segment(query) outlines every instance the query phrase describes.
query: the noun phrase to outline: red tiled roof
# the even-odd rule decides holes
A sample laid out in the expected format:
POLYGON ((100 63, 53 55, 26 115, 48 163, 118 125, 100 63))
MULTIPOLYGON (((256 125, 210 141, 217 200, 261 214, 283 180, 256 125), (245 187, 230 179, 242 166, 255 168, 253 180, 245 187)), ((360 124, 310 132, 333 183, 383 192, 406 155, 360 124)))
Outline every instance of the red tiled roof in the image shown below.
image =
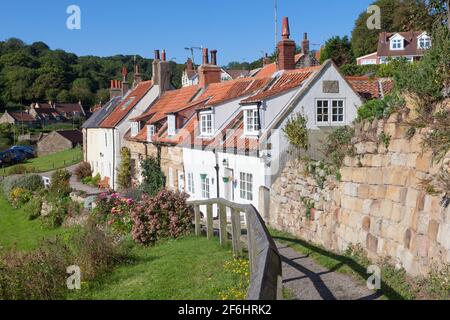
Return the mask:
POLYGON ((277 65, 275 62, 265 66, 259 71, 255 77, 257 78, 261 78, 270 77, 276 72, 278 71, 277 65))
POLYGON ((22 122, 34 122, 35 120, 31 115, 25 112, 7 112, 9 115, 17 121, 22 122))
POLYGON ((422 31, 411 31, 407 32, 397 32, 389 33, 383 32, 379 34, 378 48, 377 52, 379 57, 386 56, 407 56, 424 55, 425 50, 418 48, 418 37, 425 33, 422 31), (398 34, 405 39, 404 48, 403 50, 391 50, 390 45, 390 41, 392 37, 397 34, 398 34))
POLYGON ((359 93, 363 98, 368 99, 377 99, 391 92, 394 86, 394 83, 392 79, 381 79, 372 77, 364 76, 353 76, 351 77, 346 77, 346 78, 355 91, 359 93))
POLYGON ((268 98, 273 97, 285 92, 293 89, 302 85, 306 80, 310 78, 313 73, 321 68, 320 65, 316 67, 311 67, 299 69, 294 70, 286 71, 276 80, 274 84, 263 91, 242 101, 242 103, 248 103, 257 102, 268 98))
POLYGON ((112 128, 119 124, 129 113, 139 102, 147 93, 152 87, 152 81, 144 81, 139 84, 121 103, 100 125, 100 127, 107 128, 112 128))

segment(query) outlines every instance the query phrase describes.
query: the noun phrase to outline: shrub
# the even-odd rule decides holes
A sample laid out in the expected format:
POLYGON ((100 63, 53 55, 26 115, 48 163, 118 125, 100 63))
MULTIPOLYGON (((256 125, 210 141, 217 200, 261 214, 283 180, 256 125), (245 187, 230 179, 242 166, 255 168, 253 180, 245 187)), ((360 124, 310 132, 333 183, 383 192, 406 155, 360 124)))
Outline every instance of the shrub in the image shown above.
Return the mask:
POLYGON ((121 161, 118 174, 118 184, 121 189, 125 189, 125 190, 131 187, 132 176, 131 175, 131 154, 129 149, 127 148, 122 148, 121 153, 121 161))
POLYGON ((48 228, 56 228, 60 227, 63 223, 67 215, 67 205, 68 201, 67 198, 54 198, 50 203, 52 209, 49 214, 45 217, 45 224, 46 224, 48 228))
POLYGON ((400 107, 404 106, 404 99, 395 94, 385 96, 382 100, 369 100, 358 109, 358 116, 355 122, 360 122, 366 120, 371 121, 375 119, 381 119, 389 117, 393 113, 399 109, 400 107))
POLYGON ((154 196, 164 188, 165 184, 165 177, 161 169, 157 158, 149 157, 141 162, 142 173, 143 177, 143 182, 140 187, 141 190, 146 193, 150 196, 154 196))
POLYGON ((35 192, 40 190, 44 188, 44 185, 42 179, 39 175, 28 175, 24 176, 9 176, 4 178, 1 185, 2 190, 5 196, 10 200, 10 196, 13 189, 17 188, 21 188, 31 192, 35 192))
POLYGON ((131 217, 133 222, 132 235, 135 241, 143 245, 152 245, 157 241, 164 238, 171 237, 177 238, 190 232, 193 219, 193 215, 192 208, 186 204, 187 194, 163 190, 155 197, 151 198, 145 195, 143 196, 143 200, 133 209, 131 217))
POLYGON ((74 248, 75 264, 79 266, 81 270, 83 280, 91 280, 97 276, 111 269, 115 265, 126 259, 128 253, 125 247, 121 244, 115 244, 114 239, 104 233, 91 222, 80 232, 76 233, 71 239, 71 243, 74 248))
POLYGON ((117 194, 113 194, 109 197, 105 194, 101 194, 98 198, 96 202, 97 205, 94 211, 94 215, 99 223, 107 223, 110 228, 115 232, 119 234, 129 234, 132 229, 131 213, 133 210, 135 205, 134 201, 128 198, 121 197, 117 194))
POLYGON ((353 156, 355 152, 354 153, 354 148, 351 142, 354 136, 355 132, 353 128, 346 126, 335 130, 327 136, 326 141, 324 141, 324 147, 323 152, 327 159, 329 163, 337 168, 341 167, 344 160, 345 156, 353 156))
POLYGON ((82 179, 81 182, 86 185, 89 185, 97 187, 99 182, 101 181, 101 177, 100 174, 97 174, 95 177, 89 176, 82 179))
POLYGON ((34 220, 40 217, 41 213, 42 205, 42 201, 40 197, 36 196, 35 196, 31 198, 29 202, 25 204, 24 209, 24 210, 28 215, 28 219, 30 220, 34 220))
POLYGON ((90 163, 86 162, 81 162, 77 167, 74 172, 75 176, 77 177, 78 181, 82 181, 84 178, 91 177, 93 172, 92 171, 90 163))
POLYGON ((21 188, 14 188, 11 193, 10 196, 11 202, 13 206, 13 207, 18 208, 22 207, 25 204, 32 199, 33 196, 31 192, 25 189, 21 188))
POLYGON ((24 165, 18 165, 11 167, 8 171, 8 175, 13 175, 22 174, 33 173, 36 171, 34 167, 28 167, 24 165))
POLYGON ((66 269, 70 264, 70 250, 59 241, 46 241, 42 247, 34 252, 24 253, 14 249, 3 254, 0 258, 0 300, 51 300, 62 299, 67 291, 66 282, 66 269))
POLYGON ((288 121, 283 131, 291 144, 296 147, 303 150, 307 151, 309 147, 309 140, 308 142, 309 136, 307 126, 308 119, 300 113, 297 114, 288 119, 288 121))
POLYGON ((51 193, 55 196, 64 197, 69 195, 72 190, 70 186, 70 182, 71 174, 66 170, 59 170, 54 172, 51 179, 51 183, 49 189, 50 193, 51 193))

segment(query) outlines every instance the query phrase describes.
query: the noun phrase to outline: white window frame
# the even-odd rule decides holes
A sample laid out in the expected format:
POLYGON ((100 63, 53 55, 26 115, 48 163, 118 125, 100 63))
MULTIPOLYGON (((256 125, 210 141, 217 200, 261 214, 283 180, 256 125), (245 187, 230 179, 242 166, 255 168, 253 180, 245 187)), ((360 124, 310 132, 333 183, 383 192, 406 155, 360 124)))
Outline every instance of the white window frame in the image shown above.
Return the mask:
POLYGON ((404 50, 404 45, 405 39, 399 35, 398 34, 394 36, 393 36, 390 41, 390 50, 396 51, 397 50, 404 50))
POLYGON ((186 175, 186 180, 187 189, 188 193, 193 194, 195 194, 195 189, 194 176, 195 175, 191 172, 186 175))
POLYGON ((203 176, 202 174, 201 179, 201 188, 202 198, 206 199, 210 199, 210 180, 208 175, 203 176))
POLYGON ((426 50, 426 49, 430 49, 432 45, 432 40, 430 36, 426 35, 422 35, 418 40, 418 48, 426 50))
POLYGON ((260 127, 259 123, 260 116, 258 112, 258 108, 245 108, 243 109, 244 117, 244 134, 248 136, 254 136, 258 135, 260 131, 260 127), (250 124, 248 123, 249 119, 249 114, 251 114, 251 118, 253 123, 250 124))
POLYGON ((321 126, 326 125, 341 124, 345 124, 346 118, 346 99, 342 98, 330 98, 326 99, 324 98, 320 98, 315 100, 315 115, 316 125, 321 126), (342 116, 342 121, 336 120, 338 121, 333 121, 334 109, 335 109, 334 105, 335 101, 337 103, 342 102, 342 107, 337 107, 342 109, 342 114, 338 112, 337 117, 342 116), (322 104, 322 111, 324 111, 326 110, 326 114, 323 112, 321 113, 322 117, 327 116, 327 120, 319 121, 319 115, 318 111, 319 107, 319 102, 327 102, 327 107, 324 108, 322 104))
POLYGON ((199 117, 200 135, 202 136, 209 137, 213 136, 214 132, 214 114, 211 112, 202 112, 204 113, 200 113, 199 117))
POLYGON ((147 142, 152 142, 153 140, 153 138, 152 138, 156 133, 156 129, 155 125, 147 125, 147 142))
POLYGON ((167 116, 168 128, 168 135, 171 136, 175 136, 176 132, 176 119, 175 115, 172 114, 167 116))
POLYGON ((254 197, 253 196, 253 174, 248 173, 244 172, 240 172, 239 187, 240 185, 240 197, 242 200, 249 201, 253 201, 254 197))
POLYGON ((131 125, 131 136, 134 137, 139 133, 140 129, 140 123, 138 122, 132 122, 131 125))

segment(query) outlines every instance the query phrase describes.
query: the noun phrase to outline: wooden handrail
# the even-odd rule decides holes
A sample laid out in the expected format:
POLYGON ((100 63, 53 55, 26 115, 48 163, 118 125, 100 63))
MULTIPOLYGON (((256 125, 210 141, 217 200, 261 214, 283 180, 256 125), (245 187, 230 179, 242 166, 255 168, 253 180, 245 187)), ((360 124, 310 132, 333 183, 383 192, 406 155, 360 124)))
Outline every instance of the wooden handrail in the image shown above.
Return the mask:
POLYGON ((194 207, 195 217, 195 231, 197 235, 201 235, 201 219, 200 206, 207 206, 206 223, 208 240, 213 237, 212 205, 216 204, 218 208, 219 218, 219 233, 221 246, 224 246, 228 240, 226 207, 231 209, 231 231, 234 257, 238 257, 242 255, 241 242, 241 212, 245 212, 247 225, 247 239, 250 264, 250 272, 251 276, 249 289, 247 295, 248 300, 282 300, 282 277, 281 258, 277 248, 268 230, 264 221, 259 213, 253 205, 244 205, 231 202, 225 199, 220 198, 218 199, 212 199, 187 202, 194 207))

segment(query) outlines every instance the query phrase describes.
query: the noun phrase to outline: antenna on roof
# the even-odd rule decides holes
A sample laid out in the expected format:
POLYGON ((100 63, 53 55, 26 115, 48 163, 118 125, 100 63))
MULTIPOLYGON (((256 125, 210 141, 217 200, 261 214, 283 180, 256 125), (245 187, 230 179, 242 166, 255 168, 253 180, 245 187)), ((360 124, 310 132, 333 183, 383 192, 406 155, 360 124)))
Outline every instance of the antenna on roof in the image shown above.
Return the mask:
POLYGON ((197 50, 202 51, 203 47, 203 46, 199 47, 185 47, 186 52, 187 51, 190 51, 193 64, 195 65, 195 61, 194 50, 197 50))
POLYGON ((278 9, 277 0, 274 0, 274 10, 275 28, 275 47, 277 47, 278 39, 278 9))

